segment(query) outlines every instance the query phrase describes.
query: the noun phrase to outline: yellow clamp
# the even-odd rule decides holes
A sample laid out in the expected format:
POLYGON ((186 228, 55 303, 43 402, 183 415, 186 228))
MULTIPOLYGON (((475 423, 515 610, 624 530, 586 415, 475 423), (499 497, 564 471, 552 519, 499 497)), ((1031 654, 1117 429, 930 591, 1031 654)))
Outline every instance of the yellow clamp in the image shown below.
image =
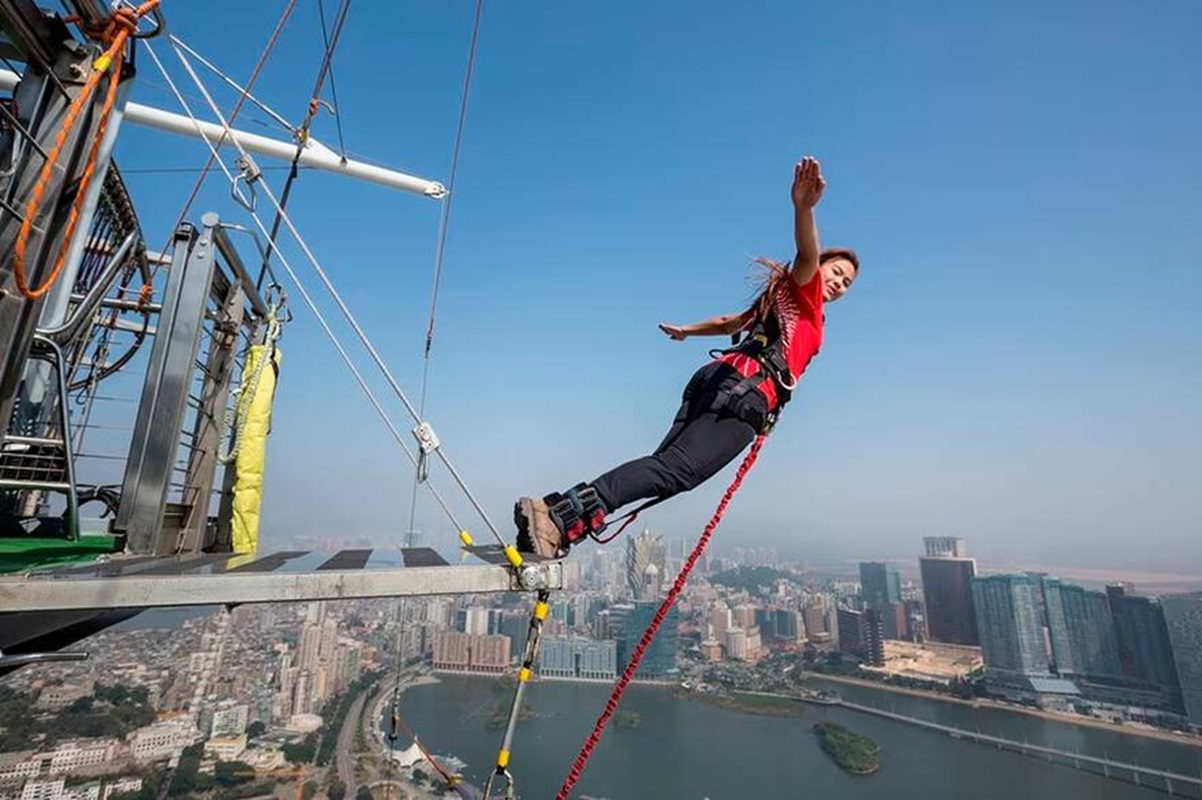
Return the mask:
POLYGON ((500 769, 504 769, 507 765, 509 761, 510 755, 509 751, 506 749, 501 749, 498 754, 497 759, 497 767, 500 769))
POLYGON ((519 681, 523 683, 528 682, 531 676, 531 669, 527 667, 523 667, 519 669, 518 677, 519 681))
POLYGON ((504 554, 511 565, 516 569, 520 568, 523 564, 523 560, 521 555, 513 545, 506 545, 504 548, 504 554))
POLYGON ((533 614, 534 618, 538 620, 545 620, 549 610, 549 607, 547 603, 543 601, 539 601, 534 605, 533 614))
POLYGON ((467 530, 461 530, 459 533, 459 537, 462 543, 466 546, 471 546, 475 543, 473 539, 467 530))
POLYGON ((95 60, 93 64, 94 69, 99 72, 103 72, 107 70, 111 63, 112 59, 108 53, 104 53, 95 60))

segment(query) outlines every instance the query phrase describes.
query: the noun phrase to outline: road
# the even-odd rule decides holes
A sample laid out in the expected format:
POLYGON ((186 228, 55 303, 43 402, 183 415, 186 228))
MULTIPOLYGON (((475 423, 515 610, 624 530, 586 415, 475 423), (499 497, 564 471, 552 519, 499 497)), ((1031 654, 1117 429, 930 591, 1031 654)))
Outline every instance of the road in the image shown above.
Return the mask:
POLYGON ((345 718, 336 743, 336 764, 339 777, 346 787, 346 797, 353 798, 357 790, 355 779, 355 760, 352 754, 356 734, 360 729, 361 724, 360 720, 369 692, 363 692, 356 697, 345 718))

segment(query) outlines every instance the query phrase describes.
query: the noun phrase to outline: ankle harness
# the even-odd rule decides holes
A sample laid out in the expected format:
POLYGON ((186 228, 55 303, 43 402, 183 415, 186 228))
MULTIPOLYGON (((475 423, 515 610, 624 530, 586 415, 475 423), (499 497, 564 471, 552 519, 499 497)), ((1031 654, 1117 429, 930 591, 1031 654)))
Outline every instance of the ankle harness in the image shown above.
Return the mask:
POLYGON ((574 543, 587 536, 601 534, 606 528, 605 517, 608 511, 594 488, 581 482, 564 493, 554 493, 546 496, 544 500, 548 505, 549 515, 569 543, 574 543))

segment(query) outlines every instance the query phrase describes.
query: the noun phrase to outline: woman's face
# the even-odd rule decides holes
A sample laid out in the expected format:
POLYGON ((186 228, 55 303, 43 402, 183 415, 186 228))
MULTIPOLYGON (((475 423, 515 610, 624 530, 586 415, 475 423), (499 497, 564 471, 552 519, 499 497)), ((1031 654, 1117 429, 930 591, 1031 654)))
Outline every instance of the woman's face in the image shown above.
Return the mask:
POLYGON ((834 302, 844 295, 855 280, 857 271, 851 261, 845 258, 839 257, 828 260, 820 265, 820 272, 823 283, 823 297, 825 303, 834 302))

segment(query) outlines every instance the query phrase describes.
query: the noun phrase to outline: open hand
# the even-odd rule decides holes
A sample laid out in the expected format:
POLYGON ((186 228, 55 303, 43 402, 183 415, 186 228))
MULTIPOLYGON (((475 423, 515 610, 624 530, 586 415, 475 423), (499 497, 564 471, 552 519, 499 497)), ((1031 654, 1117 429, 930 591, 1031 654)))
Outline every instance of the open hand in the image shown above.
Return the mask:
POLYGON ((795 166, 792 188, 792 200, 795 208, 812 208, 819 202, 826 185, 825 181, 821 175, 819 162, 811 156, 807 156, 795 166))
POLYGON ((675 341, 683 341, 688 335, 682 327, 665 323, 660 323, 657 327, 675 341))

